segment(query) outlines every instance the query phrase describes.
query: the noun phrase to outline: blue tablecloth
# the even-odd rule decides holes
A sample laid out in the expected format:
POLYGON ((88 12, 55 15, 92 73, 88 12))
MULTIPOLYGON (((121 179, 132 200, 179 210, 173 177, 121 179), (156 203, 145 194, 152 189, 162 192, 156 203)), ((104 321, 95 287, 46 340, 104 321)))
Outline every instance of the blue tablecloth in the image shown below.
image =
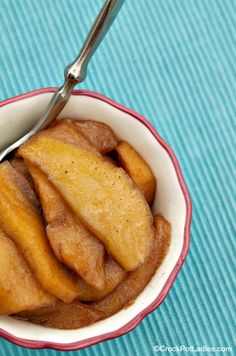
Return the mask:
MULTIPOLYGON (((193 202, 193 216, 190 252, 184 265, 166 300, 133 331, 127 335, 71 354, 89 355, 154 355, 153 345, 175 346, 179 345, 235 347, 235 291, 233 284, 235 269, 235 219, 233 215, 235 200, 235 148, 233 140, 235 136, 236 108, 236 0, 127 0, 112 28, 91 62, 86 80, 80 87, 100 92, 146 116, 173 148, 180 162, 193 202)), ((64 67, 72 60, 79 49, 103 1, 98 0, 0 0, 1 75, 0 86, 0 100, 41 87, 56 86, 62 84, 64 67)), ((32 351, 15 346, 4 340, 0 340, 0 355, 27 355, 36 354, 48 356, 61 354, 50 350, 32 351)))

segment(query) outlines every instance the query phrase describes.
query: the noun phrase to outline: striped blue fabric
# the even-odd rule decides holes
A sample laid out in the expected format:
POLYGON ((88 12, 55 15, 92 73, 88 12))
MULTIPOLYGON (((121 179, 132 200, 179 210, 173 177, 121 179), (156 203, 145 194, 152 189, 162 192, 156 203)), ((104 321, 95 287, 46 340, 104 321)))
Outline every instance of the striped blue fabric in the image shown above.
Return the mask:
MULTIPOLYGON (((127 0, 116 21, 90 64, 87 79, 80 87, 97 91, 141 113, 148 118, 175 151, 180 162, 193 202, 193 215, 191 247, 186 261, 174 285, 164 303, 133 331, 125 336, 67 355, 154 355, 153 345, 231 346, 235 348, 235 263, 235 180, 236 78, 236 0, 127 0)), ((63 78, 63 68, 75 57, 103 1, 85 0, 0 0, 1 75, 0 86, 0 100, 37 88, 61 85, 63 78)), ((0 340, 0 354, 27 356, 33 354, 48 356, 67 354, 50 350, 32 351, 15 346, 4 340, 0 340)))

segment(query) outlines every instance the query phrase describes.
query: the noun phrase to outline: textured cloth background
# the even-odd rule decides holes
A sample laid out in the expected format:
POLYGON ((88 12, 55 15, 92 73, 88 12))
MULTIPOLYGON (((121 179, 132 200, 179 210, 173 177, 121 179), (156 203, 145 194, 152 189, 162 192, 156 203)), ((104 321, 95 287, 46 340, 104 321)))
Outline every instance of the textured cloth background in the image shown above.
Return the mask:
MULTIPOLYGON (((235 346, 235 290, 233 286, 235 279, 235 221, 233 215, 235 199, 235 154, 236 92, 236 0, 127 0, 118 18, 90 64, 87 79, 80 87, 100 92, 146 116, 173 148, 180 162, 193 202, 193 216, 190 253, 174 285, 164 303, 150 315, 132 332, 122 337, 67 355, 154 355, 153 345, 235 346)), ((37 88, 61 85, 63 78, 63 68, 72 60, 79 49, 103 1, 99 0, 0 0, 1 71, 0 100, 37 88)), ((21 348, 1 339, 0 344, 0 355, 29 355, 34 354, 48 356, 66 354, 49 350, 34 351, 21 348)))

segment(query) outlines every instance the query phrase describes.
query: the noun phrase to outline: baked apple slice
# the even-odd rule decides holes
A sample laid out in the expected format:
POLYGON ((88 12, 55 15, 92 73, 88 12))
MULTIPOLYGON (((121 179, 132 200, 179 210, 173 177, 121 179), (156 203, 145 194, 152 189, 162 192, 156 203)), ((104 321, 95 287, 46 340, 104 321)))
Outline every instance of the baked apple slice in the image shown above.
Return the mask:
POLYGON ((15 158, 10 159, 10 161, 9 161, 12 167, 27 180, 31 187, 33 188, 33 182, 31 176, 27 167, 25 164, 23 159, 19 157, 15 157, 15 158))
POLYGON ((33 191, 25 178, 22 176, 6 161, 0 165, 0 225, 5 232, 16 244, 20 251, 23 255, 35 277, 45 290, 66 302, 72 301, 79 293, 79 287, 76 279, 63 265, 59 263, 52 251, 48 242, 45 229, 38 206, 38 201, 33 191))
POLYGON ((171 225, 162 216, 158 215, 154 219, 154 225, 155 229, 154 238, 154 243, 152 251, 146 259, 145 262, 134 271, 129 273, 125 279, 119 285, 116 289, 103 299, 91 304, 94 308, 105 313, 107 317, 114 314, 124 307, 127 303, 131 303, 143 290, 150 281, 153 276, 158 268, 161 264, 168 250, 171 238, 171 225))
POLYGON ((88 231, 71 210, 60 194, 41 172, 36 166, 29 165, 28 168, 33 179, 36 190, 39 197, 47 224, 46 229, 49 242, 58 260, 62 262, 75 272, 90 286, 99 290, 103 289, 105 285, 104 256, 104 247, 102 243, 88 231))
POLYGON ((83 135, 78 133, 81 138, 81 147, 66 143, 61 140, 49 136, 46 129, 38 134, 19 149, 19 153, 27 161, 41 169, 50 181, 59 191, 75 213, 87 227, 91 231, 104 243, 107 251, 122 267, 128 271, 136 269, 145 259, 149 252, 153 242, 153 229, 152 225, 153 219, 150 209, 142 194, 122 168, 116 167, 94 151, 91 145, 89 149, 89 142, 85 145, 83 135))
POLYGON ((95 121, 89 120, 77 120, 79 121, 74 121, 77 127, 90 143, 96 147, 100 153, 104 154, 111 151, 115 149, 118 143, 118 141, 114 133, 111 128, 107 125, 103 123, 95 121))
POLYGON ((62 124, 62 125, 66 124, 72 127, 76 127, 90 143, 92 145, 102 154, 108 153, 116 148, 118 141, 114 133, 111 128, 107 125, 103 123, 95 121, 89 120, 80 120, 62 119, 57 120, 50 129, 54 127, 57 131, 57 126, 62 124))
POLYGON ((143 194, 144 194, 145 198, 150 205, 152 204, 155 196, 156 184, 156 180, 154 174, 149 166, 135 149, 128 142, 122 141, 117 145, 116 150, 118 154, 118 160, 121 166, 128 174, 143 194))
POLYGON ((77 299, 83 302, 87 302, 96 301, 102 298, 103 298, 116 288, 122 281, 127 276, 127 272, 109 256, 106 256, 105 269, 105 284, 103 289, 99 290, 92 288, 89 286, 82 280, 79 281, 80 289, 80 293, 77 299))
POLYGON ((46 327, 61 329, 77 329, 94 323, 100 320, 105 318, 104 313, 95 309, 91 306, 83 304, 76 300, 69 304, 66 304, 60 301, 56 303, 56 305, 40 308, 36 310, 22 312, 13 316, 18 319, 23 320, 42 325, 46 327))
MULTIPOLYGON (((102 155, 100 153, 94 144, 93 146, 87 139, 79 130, 76 125, 75 121, 67 119, 64 119, 57 122, 51 127, 46 130, 42 131, 42 135, 60 140, 64 142, 72 145, 81 149, 91 151, 95 153, 100 156, 102 155)), ((18 150, 18 154, 20 155, 20 150, 18 150)))
POLYGON ((26 262, 14 243, 0 228, 0 315, 5 315, 18 312, 25 310, 29 310, 49 305, 56 301, 56 298, 43 289, 34 277, 26 262))

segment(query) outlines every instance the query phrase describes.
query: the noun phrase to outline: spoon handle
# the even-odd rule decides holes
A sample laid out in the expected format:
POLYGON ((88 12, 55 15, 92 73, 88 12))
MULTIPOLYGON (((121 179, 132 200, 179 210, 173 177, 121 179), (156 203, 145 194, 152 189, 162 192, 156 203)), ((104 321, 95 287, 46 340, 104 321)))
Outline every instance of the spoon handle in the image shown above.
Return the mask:
POLYGON ((98 15, 87 37, 79 54, 75 60, 66 68, 65 73, 65 77, 71 79, 77 83, 81 82, 85 79, 86 75, 87 64, 108 31, 116 16, 124 2, 124 0, 107 0, 98 15))
POLYGON ((24 143, 36 133, 40 130, 47 127, 57 116, 65 106, 70 97, 73 87, 84 80, 86 76, 86 71, 88 63, 97 48, 107 32, 124 2, 124 0, 106 0, 104 5, 100 11, 87 37, 79 54, 76 58, 73 63, 66 67, 65 72, 65 79, 64 83, 54 94, 45 112, 38 122, 28 133, 8 147, 1 152, 0 153, 0 162, 9 153, 24 143))
POLYGON ((124 0, 106 0, 104 5, 100 11, 85 41, 79 54, 74 61, 65 68, 65 81, 62 87, 57 90, 53 96, 46 111, 42 117, 38 122, 33 129, 33 134, 34 134, 41 129, 46 128, 57 116, 63 109, 70 97, 73 88, 76 84, 80 83, 85 79, 87 66, 89 61, 110 27, 124 2, 124 0))

